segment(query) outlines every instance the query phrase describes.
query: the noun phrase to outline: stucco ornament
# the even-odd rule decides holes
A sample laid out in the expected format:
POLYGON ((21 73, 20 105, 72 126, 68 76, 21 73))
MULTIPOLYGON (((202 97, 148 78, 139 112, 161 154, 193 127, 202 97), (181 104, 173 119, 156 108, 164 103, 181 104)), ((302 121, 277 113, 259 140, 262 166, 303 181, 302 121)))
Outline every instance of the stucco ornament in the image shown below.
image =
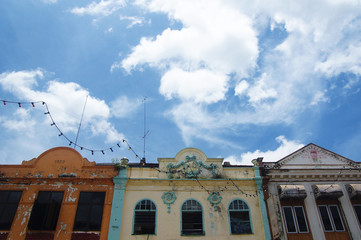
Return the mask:
POLYGON ((213 177, 217 176, 216 175, 215 170, 218 166, 214 164, 213 163, 209 165, 204 164, 201 160, 197 161, 195 156, 186 156, 186 160, 174 165, 170 162, 167 166, 168 170, 168 177, 171 178, 172 176, 172 169, 176 169, 182 167, 182 172, 186 178, 195 178, 199 175, 201 171, 201 167, 212 170, 213 177))
POLYGON ((219 192, 211 192, 208 197, 208 200, 211 204, 216 205, 220 203, 222 199, 222 198, 219 192))
POLYGON ((162 199, 164 203, 168 205, 168 213, 170 213, 170 204, 173 204, 175 202, 176 198, 175 194, 172 192, 164 192, 163 196, 162 194, 162 199))

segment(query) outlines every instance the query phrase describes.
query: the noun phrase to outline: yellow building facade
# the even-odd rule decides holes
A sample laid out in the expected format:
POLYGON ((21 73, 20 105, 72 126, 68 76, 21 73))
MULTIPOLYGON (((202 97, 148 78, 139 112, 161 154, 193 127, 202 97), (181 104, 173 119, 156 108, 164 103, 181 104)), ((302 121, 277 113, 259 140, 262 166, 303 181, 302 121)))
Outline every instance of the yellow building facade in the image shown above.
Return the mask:
POLYGON ((188 239, 192 238, 201 239, 270 239, 270 235, 265 205, 261 186, 262 182, 257 166, 236 166, 224 163, 222 158, 209 158, 200 150, 193 148, 186 148, 177 153, 174 158, 159 158, 157 163, 132 163, 122 162, 119 167, 119 174, 114 180, 115 184, 111 218, 109 228, 109 239, 188 239))

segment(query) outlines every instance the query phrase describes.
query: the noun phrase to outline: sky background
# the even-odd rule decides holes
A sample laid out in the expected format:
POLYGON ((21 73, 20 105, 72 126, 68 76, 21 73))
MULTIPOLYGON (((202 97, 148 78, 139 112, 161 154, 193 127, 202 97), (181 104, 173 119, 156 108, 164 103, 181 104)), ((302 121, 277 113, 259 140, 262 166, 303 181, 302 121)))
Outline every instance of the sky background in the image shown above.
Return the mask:
POLYGON ((74 148, 91 161, 108 162, 112 159, 126 157, 134 163, 144 156, 144 133, 146 162, 156 162, 158 157, 174 157, 178 151, 186 147, 200 148, 208 157, 221 157, 234 164, 249 164, 253 158, 264 157, 264 161, 276 161, 311 142, 355 161, 361 161, 361 2, 350 0, 256 1, 198 0, 144 0, 136 1, 114 0, 92 1, 48 0, 0 1, 0 99, 8 102, 0 102, 0 164, 18 164, 36 157, 51 147, 68 146, 74 148), (79 135, 78 130, 84 106, 84 113, 79 135))

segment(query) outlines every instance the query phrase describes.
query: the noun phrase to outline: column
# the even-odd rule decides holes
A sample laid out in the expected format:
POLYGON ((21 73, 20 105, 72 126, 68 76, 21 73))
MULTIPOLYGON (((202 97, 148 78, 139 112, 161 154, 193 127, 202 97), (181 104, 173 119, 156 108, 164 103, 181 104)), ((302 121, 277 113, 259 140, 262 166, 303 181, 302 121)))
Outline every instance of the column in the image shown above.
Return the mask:
POLYGON ((308 217, 309 222, 309 226, 312 232, 313 239, 318 240, 326 240, 324 233, 323 227, 319 216, 318 209, 315 198, 313 192, 312 187, 310 183, 304 183, 305 188, 307 195, 307 196, 304 201, 306 210, 308 217))
POLYGON ((21 198, 12 224, 11 231, 9 231, 8 240, 24 240, 26 236, 27 231, 27 227, 30 217, 33 205, 36 198, 36 189, 32 187, 30 185, 28 190, 23 190, 21 198))
POLYGON ((267 210, 265 203, 263 192, 262 181, 259 170, 259 166, 254 166, 255 178, 256 186, 257 184, 259 202, 261 210, 262 219, 264 228, 265 238, 267 240, 271 240, 271 236, 268 219, 267 210))
POLYGON ((121 224, 123 208, 125 191, 125 184, 126 184, 128 180, 127 173, 127 167, 120 167, 119 171, 117 176, 113 178, 114 186, 114 191, 113 195, 112 208, 110 221, 109 228, 108 240, 115 240, 120 239, 121 229, 121 224))
POLYGON ((349 195, 346 188, 345 184, 339 184, 341 187, 343 194, 343 196, 339 198, 339 200, 341 204, 345 219, 346 219, 346 223, 348 227, 349 232, 352 237, 352 239, 356 239, 360 240, 361 238, 361 232, 356 215, 351 202, 349 198, 349 195))
POLYGON ((71 240, 74 221, 77 209, 77 199, 79 199, 80 192, 76 186, 72 186, 72 184, 68 182, 66 190, 64 192, 62 204, 60 210, 58 219, 56 229, 54 236, 54 240, 60 239, 63 240, 71 240))

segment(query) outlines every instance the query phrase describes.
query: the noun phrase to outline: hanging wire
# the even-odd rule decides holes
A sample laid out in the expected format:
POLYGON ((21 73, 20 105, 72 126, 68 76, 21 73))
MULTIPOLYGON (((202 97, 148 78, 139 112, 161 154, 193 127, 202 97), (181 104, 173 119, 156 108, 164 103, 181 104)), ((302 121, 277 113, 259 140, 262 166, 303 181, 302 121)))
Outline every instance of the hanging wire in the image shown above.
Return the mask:
MULTIPOLYGON (((0 100, 1 103, 2 101, 4 106, 7 106, 8 102, 10 104, 16 104, 19 106, 17 107, 22 107, 26 105, 30 105, 34 107, 39 104, 41 104, 46 110, 43 115, 48 115, 51 121, 50 125, 55 127, 56 128, 58 132, 58 136, 61 137, 65 138, 69 144, 69 146, 79 147, 81 151, 82 150, 90 151, 93 156, 95 152, 96 153, 102 153, 103 155, 108 151, 113 152, 117 147, 121 149, 121 147, 120 143, 117 143, 112 146, 108 148, 102 149, 93 149, 85 147, 81 145, 77 144, 77 139, 73 141, 63 133, 59 127, 56 123, 52 115, 46 102, 44 101, 23 102, 19 101, 12 101, 1 99, 0 100)), ((128 150, 131 150, 135 156, 135 158, 139 158, 140 160, 139 156, 130 145, 127 140, 123 139, 122 138, 122 142, 126 144, 128 146, 128 150)))

